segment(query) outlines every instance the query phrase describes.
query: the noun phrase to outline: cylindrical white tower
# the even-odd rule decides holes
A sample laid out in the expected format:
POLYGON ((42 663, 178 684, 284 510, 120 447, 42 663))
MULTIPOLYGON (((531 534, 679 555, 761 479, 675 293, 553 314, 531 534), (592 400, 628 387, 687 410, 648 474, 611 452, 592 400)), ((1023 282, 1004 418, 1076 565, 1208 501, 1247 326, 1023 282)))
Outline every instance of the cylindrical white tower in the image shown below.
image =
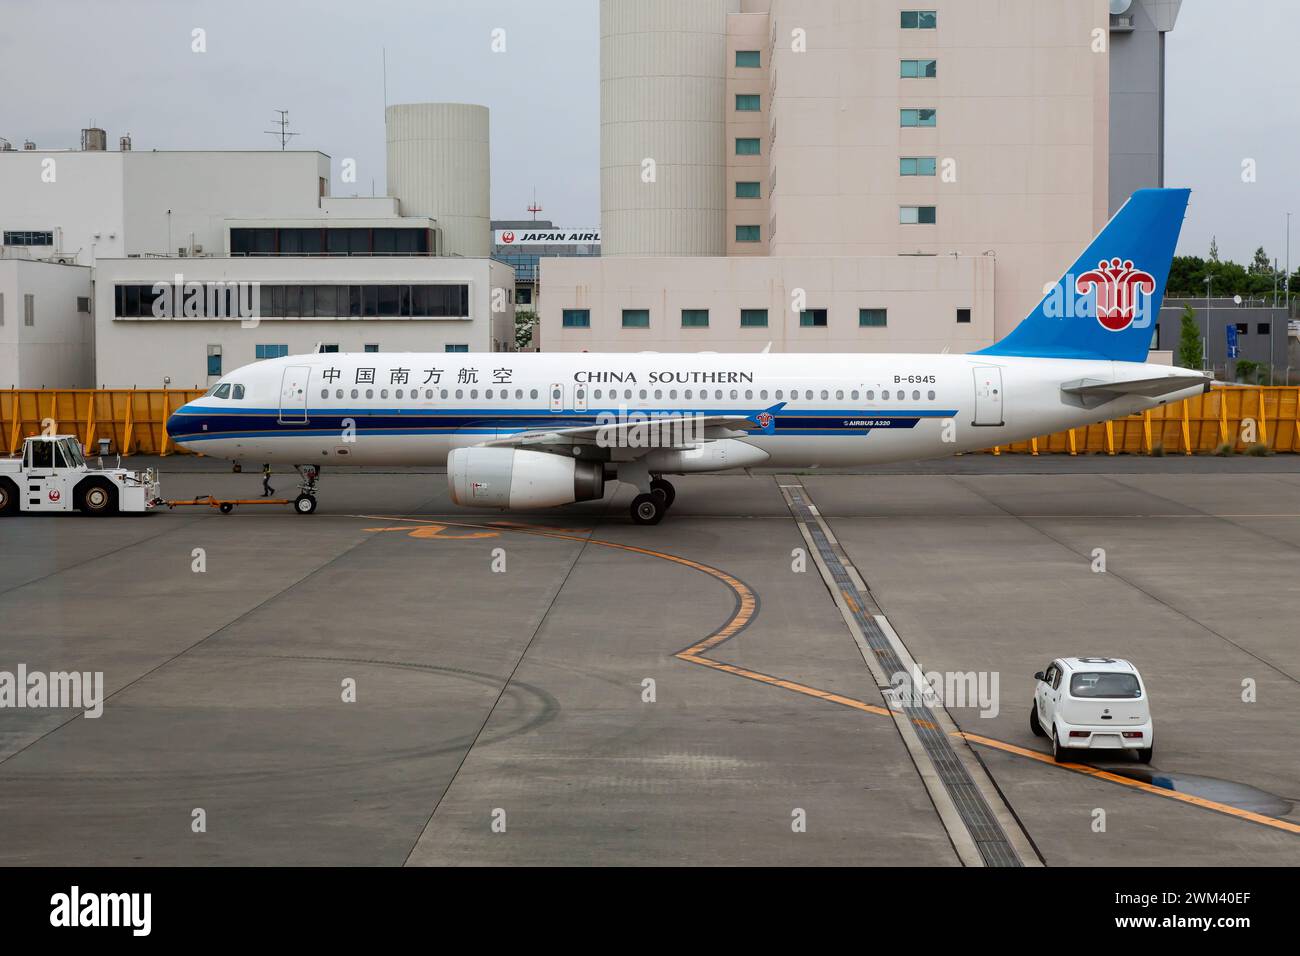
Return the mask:
POLYGON ((724 255, 726 217, 725 162, 726 14, 739 11, 739 0, 601 0, 601 163, 602 255, 724 255))
POLYGON ((386 109, 387 169, 388 194, 399 199, 401 215, 436 218, 443 234, 442 254, 483 257, 490 255, 490 179, 489 112, 485 106, 449 103, 422 103, 391 105, 386 109))

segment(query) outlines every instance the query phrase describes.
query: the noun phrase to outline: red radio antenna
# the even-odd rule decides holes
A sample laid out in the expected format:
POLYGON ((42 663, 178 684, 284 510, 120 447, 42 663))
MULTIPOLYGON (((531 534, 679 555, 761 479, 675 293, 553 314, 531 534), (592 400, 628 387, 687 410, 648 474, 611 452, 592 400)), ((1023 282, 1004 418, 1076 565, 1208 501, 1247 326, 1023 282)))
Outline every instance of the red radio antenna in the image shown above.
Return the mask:
POLYGON ((534 195, 532 203, 527 208, 532 215, 533 221, 535 222, 537 218, 537 213, 543 211, 543 207, 537 203, 535 191, 534 189, 534 195))

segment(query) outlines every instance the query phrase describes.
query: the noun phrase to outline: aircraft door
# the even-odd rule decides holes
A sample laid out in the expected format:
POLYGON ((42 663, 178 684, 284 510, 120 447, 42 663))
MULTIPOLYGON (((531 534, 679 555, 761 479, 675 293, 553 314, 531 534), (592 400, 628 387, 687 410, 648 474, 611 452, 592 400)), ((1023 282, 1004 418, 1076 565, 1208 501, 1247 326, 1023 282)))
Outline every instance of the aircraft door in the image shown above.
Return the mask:
POLYGON ((310 369, 305 366, 290 366, 283 371, 279 423, 298 424, 307 423, 307 388, 310 369))
POLYGON ((1000 426, 1004 424, 1003 411, 1003 388, 1001 368, 993 366, 979 366, 973 369, 975 392, 975 411, 973 426, 1000 426))
POLYGON ((564 411, 564 389, 562 384, 558 383, 554 383, 549 386, 549 407, 551 412, 557 413, 564 411))
POLYGON ((587 386, 584 384, 575 384, 573 393, 574 399, 574 407, 577 412, 585 412, 587 409, 587 386))

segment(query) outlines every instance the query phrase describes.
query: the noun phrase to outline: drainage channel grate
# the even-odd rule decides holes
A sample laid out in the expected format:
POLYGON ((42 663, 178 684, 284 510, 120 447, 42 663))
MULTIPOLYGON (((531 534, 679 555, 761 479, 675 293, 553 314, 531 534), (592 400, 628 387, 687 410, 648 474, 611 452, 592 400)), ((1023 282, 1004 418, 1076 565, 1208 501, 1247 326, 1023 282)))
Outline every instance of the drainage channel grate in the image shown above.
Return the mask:
MULTIPOLYGON (((941 731, 929 705, 902 704, 901 711, 910 721, 935 770, 986 866, 1017 867, 1022 865, 1005 832, 954 750, 948 736, 941 731)), ((857 587, 813 511, 801 485, 784 485, 796 512, 795 517, 806 530, 830 572, 836 586, 854 598, 851 612, 867 644, 885 674, 892 675, 907 672, 906 667, 876 620, 865 609, 874 605, 874 601, 857 587)))

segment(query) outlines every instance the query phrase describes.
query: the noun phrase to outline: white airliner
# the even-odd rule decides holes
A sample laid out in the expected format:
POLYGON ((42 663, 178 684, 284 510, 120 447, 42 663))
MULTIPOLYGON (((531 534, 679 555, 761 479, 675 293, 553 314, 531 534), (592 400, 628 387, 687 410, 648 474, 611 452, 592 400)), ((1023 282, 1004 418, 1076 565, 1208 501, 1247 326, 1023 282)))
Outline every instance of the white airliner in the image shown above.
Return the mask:
POLYGON ((657 524, 674 502, 674 488, 663 476, 761 466, 785 468, 852 466, 946 456, 1112 419, 1204 392, 1210 379, 1185 369, 1145 363, 1189 191, 1153 188, 1135 193, 1031 314, 999 343, 973 354, 769 354, 417 353, 311 354, 264 361, 238 369, 172 415, 166 427, 178 446, 239 462, 293 464, 305 479, 295 507, 304 514, 316 509, 317 477, 323 465, 446 465, 451 496, 456 505, 527 509, 600 499, 613 479, 636 486, 631 515, 638 524, 657 524))

